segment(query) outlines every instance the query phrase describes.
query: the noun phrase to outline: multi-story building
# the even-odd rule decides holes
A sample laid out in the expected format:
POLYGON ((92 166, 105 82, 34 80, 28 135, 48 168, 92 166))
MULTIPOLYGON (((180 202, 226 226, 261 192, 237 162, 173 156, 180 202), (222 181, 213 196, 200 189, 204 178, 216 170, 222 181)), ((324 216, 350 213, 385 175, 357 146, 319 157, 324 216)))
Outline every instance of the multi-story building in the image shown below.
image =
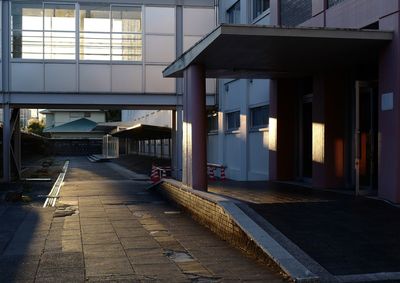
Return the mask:
MULTIPOLYGON (((217 107, 208 110, 208 161, 226 166, 227 177, 236 180, 268 180, 268 162, 264 162, 268 157, 267 137, 268 137, 269 81, 257 79, 245 80, 220 80, 218 84, 218 96, 217 107)), ((219 23, 246 24, 269 24, 269 1, 258 1, 256 6, 249 6, 250 1, 219 1, 219 23)), ((168 116, 170 112, 166 111, 157 112, 153 111, 134 111, 123 111, 123 121, 130 121, 134 120, 156 125, 170 124, 168 116)))
MULTIPOLYGON (((165 77, 184 77, 188 97, 185 107, 193 110, 196 104, 203 100, 203 85, 205 78, 219 78, 219 106, 214 115, 218 115, 218 137, 214 147, 209 135, 208 157, 228 164, 228 176, 240 179, 252 178, 251 136, 254 120, 266 129, 263 138, 258 137, 258 146, 263 145, 269 151, 261 151, 257 162, 264 163, 264 176, 272 180, 301 182, 318 188, 349 189, 359 192, 376 190, 379 196, 394 202, 400 202, 400 175, 398 171, 400 156, 397 141, 400 125, 398 121, 400 81, 398 76, 400 65, 399 29, 400 17, 400 3, 396 0, 379 1, 335 0, 242 0, 238 1, 220 1, 219 20, 228 23, 219 27, 175 61, 164 72, 165 77), (229 23, 240 23, 257 24, 258 19, 269 26, 254 25, 238 26, 229 23), (257 85, 264 96, 259 100, 254 91, 257 85), (257 81, 256 78, 268 78, 270 81, 257 81), (265 112, 270 117, 265 123, 265 112), (250 78, 250 80, 236 80, 241 78, 250 78), (218 149, 210 153, 210 148, 218 149)), ((186 135, 188 139, 186 166, 195 168, 184 182, 204 190, 206 182, 205 178, 199 178, 192 173, 204 167, 203 146, 191 143, 192 139, 201 140, 208 138, 200 131, 190 131, 201 126, 201 111, 187 112, 184 123, 190 126, 186 135)))
MULTIPOLYGON (((181 114, 183 85, 180 79, 163 78, 162 70, 186 49, 215 27, 216 21, 215 4, 214 0, 162 0, 115 0, 101 1, 83 0, 69 1, 6 0, 1 2, 1 99, 4 115, 4 141, 14 138, 11 125, 18 118, 21 108, 76 109, 160 109, 177 111, 181 114)), ((11 155, 9 146, 15 143, 4 142, 3 153, 4 167, 4 180, 9 180, 11 155)), ((207 105, 214 105, 215 82, 211 79, 208 85, 209 93, 207 105)), ((174 139, 180 135, 179 131, 175 131, 174 139)))

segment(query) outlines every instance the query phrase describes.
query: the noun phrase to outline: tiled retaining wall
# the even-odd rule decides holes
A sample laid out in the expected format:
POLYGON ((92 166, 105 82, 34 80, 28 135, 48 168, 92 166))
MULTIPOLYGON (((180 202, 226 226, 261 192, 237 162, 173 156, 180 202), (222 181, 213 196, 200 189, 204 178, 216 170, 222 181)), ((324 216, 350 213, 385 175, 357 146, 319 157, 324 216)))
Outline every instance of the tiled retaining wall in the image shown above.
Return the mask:
POLYGON ((172 201, 182 209, 189 213, 195 220, 208 228, 220 237, 236 247, 242 250, 247 254, 255 258, 264 262, 275 270, 283 274, 284 276, 284 273, 257 245, 235 222, 229 213, 227 213, 223 207, 219 205, 219 202, 228 201, 222 198, 198 191, 193 190, 179 185, 168 182, 162 182, 159 186, 159 192, 165 197, 172 201))

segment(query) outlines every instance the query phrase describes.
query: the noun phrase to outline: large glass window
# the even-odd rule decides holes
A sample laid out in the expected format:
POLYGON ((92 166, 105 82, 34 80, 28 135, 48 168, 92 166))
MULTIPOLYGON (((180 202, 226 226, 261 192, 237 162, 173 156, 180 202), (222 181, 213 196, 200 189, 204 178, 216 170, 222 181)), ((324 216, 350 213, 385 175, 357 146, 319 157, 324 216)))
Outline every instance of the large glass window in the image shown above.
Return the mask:
POLYGON ((260 15, 270 7, 270 1, 268 0, 253 0, 253 19, 257 18, 260 15))
POLYGON ((55 4, 49 4, 45 3, 44 6, 44 59, 75 59, 75 5, 55 4))
POLYGON ((226 113, 226 129, 227 131, 231 131, 236 130, 240 128, 240 111, 236 111, 234 112, 226 113))
POLYGON ((12 3, 11 14, 11 52, 12 58, 39 59, 43 59, 43 14, 42 3, 16 2, 18 3, 12 3))
POLYGON ((142 61, 142 44, 141 9, 138 7, 130 7, 112 6, 112 59, 117 60, 142 61))
POLYGON ((218 112, 214 112, 213 110, 213 112, 207 115, 207 120, 208 132, 214 132, 218 131, 218 112))
POLYGON ((228 23, 235 24, 240 23, 240 1, 237 1, 236 3, 227 10, 227 19, 228 23))
MULTIPOLYGON (((77 25, 76 16, 78 12, 75 4, 62 4, 34 1, 19 1, 12 3, 11 15, 11 27, 12 57, 27 59, 63 59, 72 60, 76 59, 76 35, 77 25)), ((99 4, 83 4, 79 12, 79 58, 83 60, 105 60, 142 61, 142 13, 140 7, 99 4)))
POLYGON ((250 109, 251 121, 251 128, 257 128, 266 127, 268 126, 269 116, 269 106, 267 105, 263 105, 265 106, 255 107, 250 109))
POLYGON ((85 60, 110 60, 110 50, 111 46, 110 33, 111 29, 110 14, 110 7, 106 5, 91 5, 87 6, 81 5, 80 16, 80 59, 85 60))

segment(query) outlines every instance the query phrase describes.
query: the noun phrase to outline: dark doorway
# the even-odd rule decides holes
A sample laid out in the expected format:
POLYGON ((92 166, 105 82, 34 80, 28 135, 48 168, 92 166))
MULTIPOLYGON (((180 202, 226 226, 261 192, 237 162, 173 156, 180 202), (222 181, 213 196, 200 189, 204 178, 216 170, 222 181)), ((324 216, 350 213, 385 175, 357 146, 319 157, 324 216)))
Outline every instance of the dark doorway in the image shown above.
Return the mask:
POLYGON ((359 180, 359 189, 377 189, 377 165, 378 155, 377 151, 378 133, 378 111, 377 90, 373 83, 365 82, 358 82, 357 86, 358 90, 356 95, 358 95, 358 112, 356 108, 356 121, 358 117, 358 131, 357 128, 357 120, 356 123, 356 130, 358 133, 358 140, 356 144, 358 163, 358 168, 357 172, 359 180))
POLYGON ((312 176, 312 96, 305 96, 303 99, 302 109, 301 130, 302 128, 301 137, 301 153, 302 151, 301 158, 301 176, 303 180, 311 180, 312 176))

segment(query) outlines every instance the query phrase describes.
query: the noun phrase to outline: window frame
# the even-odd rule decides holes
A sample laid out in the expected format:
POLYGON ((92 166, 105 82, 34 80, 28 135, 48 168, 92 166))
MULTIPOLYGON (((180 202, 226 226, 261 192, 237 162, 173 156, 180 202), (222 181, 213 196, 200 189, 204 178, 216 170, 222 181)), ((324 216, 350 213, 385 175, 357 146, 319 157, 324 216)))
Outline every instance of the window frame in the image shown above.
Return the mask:
POLYGON ((240 0, 239 0, 232 4, 226 11, 226 22, 230 24, 238 24, 240 23, 240 15, 241 11, 240 6, 240 0), (239 21, 237 22, 236 23, 234 16, 235 16, 235 12, 236 8, 239 13, 239 21), (233 16, 233 21, 231 21, 231 16, 233 16))
POLYGON ((255 2, 257 1, 261 1, 261 4, 263 0, 252 0, 251 3, 251 21, 253 22, 258 20, 266 15, 270 13, 270 1, 268 1, 269 5, 268 4, 268 8, 264 9, 262 7, 262 11, 257 15, 256 16, 255 6, 256 8, 255 2))
POLYGON ((249 123, 249 128, 252 132, 252 130, 257 131, 261 129, 268 129, 269 127, 269 115, 270 109, 269 104, 264 104, 260 105, 256 105, 249 107, 249 117, 250 115, 249 123), (252 111, 259 109, 263 109, 261 108, 266 108, 267 110, 267 114, 266 119, 267 123, 266 124, 258 125, 254 125, 254 112, 252 111))
POLYGON ((241 125, 240 121, 240 117, 241 113, 240 110, 235 110, 233 111, 225 112, 225 121, 226 119, 225 126, 225 132, 228 133, 237 133, 240 129, 241 125), (238 125, 236 124, 235 123, 235 127, 229 128, 229 115, 234 115, 237 114, 238 116, 238 118, 233 117, 235 118, 234 122, 238 121, 238 125), (237 119, 239 120, 236 120, 237 119))

